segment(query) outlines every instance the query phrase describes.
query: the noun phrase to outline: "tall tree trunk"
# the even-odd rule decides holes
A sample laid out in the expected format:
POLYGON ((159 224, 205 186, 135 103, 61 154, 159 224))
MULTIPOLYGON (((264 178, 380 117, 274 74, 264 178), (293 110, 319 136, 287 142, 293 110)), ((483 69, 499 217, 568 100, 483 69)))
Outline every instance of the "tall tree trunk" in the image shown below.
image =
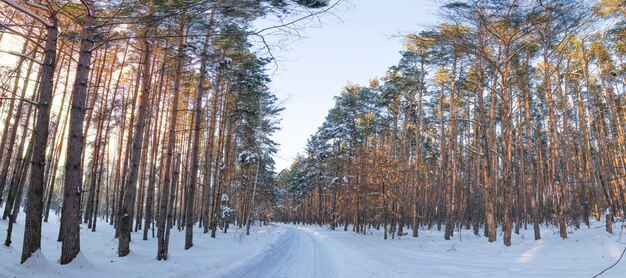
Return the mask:
POLYGON ((200 71, 198 79, 198 84, 196 90, 197 94, 194 106, 194 120, 193 140, 191 152, 191 166, 190 179, 188 183, 188 188, 186 194, 186 224, 185 247, 185 251, 193 246, 193 232, 194 214, 193 214, 195 191, 199 166, 198 155, 200 142, 201 120, 203 117, 201 113, 202 100, 205 89, 204 84, 206 75, 208 56, 209 40, 211 32, 210 23, 206 34, 202 51, 200 56, 201 60, 200 71))
MULTIPOLYGON (((15 121, 11 129, 10 123, 13 117, 13 113, 14 111, 16 98, 10 98, 7 115, 1 115, 5 117, 4 130, 0 142, 0 162, 2 162, 2 170, 0 173, 0 206, 3 202, 3 194, 6 182, 5 183, 9 168, 12 156, 13 146, 15 142, 15 137, 17 130, 22 104, 22 100, 18 105, 18 110, 16 114, 15 121), (7 137, 10 133, 12 135, 10 136, 7 144, 7 137), (7 153, 4 152, 6 148, 7 153)), ((17 95, 21 78, 23 64, 26 60, 26 56, 22 56, 18 61, 15 72, 16 76, 14 80, 14 84, 11 93, 13 95, 17 95)), ((28 48, 29 42, 27 41, 23 44, 22 52, 24 53, 28 48)), ((29 75, 32 68, 32 59, 26 73, 26 79, 29 75)), ((22 90, 20 98, 24 99, 26 90, 22 90)), ((28 33, 30 34, 32 30, 31 27, 28 33)), ((27 87, 27 84, 23 85, 27 87)))
MULTIPOLYGON (((143 139, 146 120, 149 110, 149 97, 151 86, 151 66, 152 44, 147 38, 155 31, 151 24, 147 26, 142 38, 141 43, 143 47, 141 87, 142 85, 142 92, 139 101, 138 114, 134 132, 131 153, 129 174, 128 175, 122 203, 122 207, 118 214, 118 229, 119 233, 118 252, 118 256, 123 257, 129 254, 130 250, 129 246, 131 238, 132 219, 138 175, 142 150, 143 139)), ((154 9, 154 2, 151 0, 149 6, 148 16, 150 19, 154 9)))
POLYGON ((36 124, 32 141, 33 151, 32 164, 27 197, 26 217, 24 229, 24 235, 23 248, 21 258, 21 263, 23 263, 34 253, 41 248, 41 230, 43 206, 44 177, 46 158, 46 151, 48 135, 48 130, 53 93, 53 81, 56 64, 56 53, 58 32, 55 14, 50 17, 52 24, 46 26, 46 38, 44 59, 41 68, 41 73, 39 81, 36 124))
MULTIPOLYGON (((169 124, 168 139, 165 163, 164 168, 164 175, 161 190, 160 206, 158 212, 157 229, 158 227, 157 235, 158 241, 157 256, 157 260, 167 260, 168 252, 168 241, 166 241, 165 230, 170 230, 169 226, 166 227, 166 219, 173 209, 174 203, 169 199, 173 198, 175 191, 170 189, 170 184, 172 168, 172 163, 174 155, 174 148, 176 137, 177 115, 181 80, 184 55, 184 37, 180 35, 178 43, 177 58, 171 109, 169 124)), ((179 34, 182 34, 185 27, 186 15, 182 14, 179 24, 179 34)))
POLYGON ((61 225, 63 228, 62 241, 63 239, 60 262, 62 264, 67 264, 71 262, 80 251, 80 197, 82 186, 82 162, 81 157, 83 153, 83 124, 85 112, 85 103, 88 86, 88 80, 90 69, 92 50, 94 43, 94 22, 95 16, 93 2, 92 0, 86 0, 86 14, 83 24, 84 29, 82 34, 80 51, 74 84, 71 97, 72 101, 70 120, 69 134, 67 145, 63 203, 61 221, 61 225))

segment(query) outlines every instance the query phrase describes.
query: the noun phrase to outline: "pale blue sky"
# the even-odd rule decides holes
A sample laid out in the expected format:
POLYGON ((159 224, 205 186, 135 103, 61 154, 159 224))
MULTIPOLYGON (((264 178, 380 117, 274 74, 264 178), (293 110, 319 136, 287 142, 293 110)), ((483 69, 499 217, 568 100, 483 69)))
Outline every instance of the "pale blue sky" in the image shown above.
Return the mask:
POLYGON ((387 68, 395 64, 400 58, 399 52, 402 48, 402 40, 395 35, 411 32, 418 32, 436 23, 436 11, 439 4, 431 0, 351 0, 352 7, 348 10, 339 13, 343 23, 339 23, 331 18, 326 20, 330 23, 318 28, 310 28, 302 31, 303 39, 287 45, 289 49, 275 50, 275 54, 279 59, 279 68, 272 76, 271 88, 286 109, 282 114, 282 129, 273 137, 280 145, 280 151, 275 158, 277 172, 288 167, 298 152, 302 153, 308 139, 323 122, 328 111, 334 104, 333 97, 337 95, 348 81, 358 84, 367 84, 371 78, 383 75, 387 68))

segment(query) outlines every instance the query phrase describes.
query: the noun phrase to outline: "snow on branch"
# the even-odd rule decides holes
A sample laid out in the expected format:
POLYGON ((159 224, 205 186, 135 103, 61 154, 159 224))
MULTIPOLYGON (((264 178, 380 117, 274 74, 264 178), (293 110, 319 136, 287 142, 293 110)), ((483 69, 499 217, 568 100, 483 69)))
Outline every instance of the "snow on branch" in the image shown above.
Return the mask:
POLYGON ((1 0, 1 1, 14 8, 29 16, 35 20, 38 21, 47 27, 54 27, 54 24, 48 21, 33 11, 19 4, 12 0, 1 0))
POLYGON ((289 27, 301 21, 303 21, 310 18, 316 17, 327 12, 328 12, 333 9, 341 3, 343 2, 343 0, 339 0, 333 4, 323 9, 298 18, 288 22, 282 23, 278 25, 268 27, 252 32, 255 34, 262 35, 263 33, 273 29, 277 29, 289 27))
POLYGON ((25 1, 24 3, 27 5, 45 12, 49 13, 52 11, 49 8, 45 7, 45 6, 30 2, 25 1))

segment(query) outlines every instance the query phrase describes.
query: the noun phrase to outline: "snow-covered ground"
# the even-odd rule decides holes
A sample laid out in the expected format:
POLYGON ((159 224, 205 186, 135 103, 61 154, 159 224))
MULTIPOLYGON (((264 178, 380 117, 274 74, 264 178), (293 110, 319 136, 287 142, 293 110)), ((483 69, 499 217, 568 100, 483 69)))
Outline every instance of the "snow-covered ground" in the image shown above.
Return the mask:
MULTIPOLYGON (((0 277, 248 277, 507 277, 592 277, 616 261, 626 246, 626 231, 620 241, 621 222, 614 225, 615 235, 606 234, 602 222, 592 222, 592 227, 573 231, 572 227, 567 240, 560 240, 557 230, 542 226, 542 240, 535 241, 531 230, 522 230, 520 235, 513 235, 513 243, 509 248, 502 245, 500 236, 496 243, 488 243, 484 237, 476 237, 469 231, 456 232, 452 240, 444 241, 442 232, 422 230, 417 239, 406 236, 394 239, 382 240, 382 231, 370 230, 363 236, 341 230, 331 231, 326 227, 275 224, 269 227, 255 227, 252 236, 245 236, 243 230, 233 230, 227 234, 219 234, 216 240, 198 230, 194 231, 194 247, 187 251, 183 250, 184 232, 174 231, 172 235, 169 260, 159 262, 155 260, 156 240, 141 241, 141 233, 134 233, 130 256, 123 258, 116 257, 117 242, 113 237, 113 228, 101 221, 95 234, 83 227, 81 240, 82 252, 77 260, 65 267, 57 264, 61 245, 57 242, 58 219, 50 223, 44 223, 43 252, 23 265, 19 265, 23 231, 22 220, 15 225, 14 242, 11 247, 0 246, 0 277)), ((600 277, 626 277, 626 258, 600 277)), ((4 239, 7 222, 0 219, 1 238, 4 239)))
MULTIPOLYGON (((333 256, 333 261, 341 267, 340 276, 395 277, 535 277, 591 277, 618 259, 625 245, 616 241, 617 237, 609 236, 600 229, 581 230, 569 235, 569 240, 561 240, 558 236, 558 232, 544 228, 542 235, 544 239, 539 241, 532 240, 532 231, 525 231, 516 236, 511 247, 505 247, 500 240, 494 243, 488 243, 484 237, 477 237, 468 231, 462 231, 460 239, 458 231, 454 240, 447 241, 443 240, 443 233, 435 231, 421 231, 418 239, 407 237, 384 241, 380 232, 376 232, 363 236, 356 236, 352 233, 340 232, 331 232, 315 227, 298 227, 297 229, 315 236, 333 256)), ((626 266, 626 260, 606 273, 603 277, 623 277, 626 266)))
POLYGON ((188 250, 184 250, 184 231, 180 232, 174 227, 171 236, 168 261, 156 261, 157 239, 151 237, 151 230, 147 241, 142 241, 142 232, 132 233, 131 252, 127 257, 121 258, 117 256, 117 239, 114 239, 114 228, 103 221, 98 222, 96 233, 90 231, 85 224, 81 225, 81 253, 72 263, 63 266, 58 263, 61 251, 61 244, 56 241, 60 222, 57 216, 50 215, 50 223, 43 223, 42 251, 34 258, 29 259, 23 266, 19 264, 22 248, 23 227, 24 213, 19 213, 18 220, 14 227, 11 247, 4 246, 8 221, 0 219, 0 278, 9 277, 86 277, 90 278, 109 277, 220 277, 231 271, 238 263, 262 255, 266 249, 279 238, 284 229, 279 227, 253 227, 250 236, 245 236, 245 230, 230 229, 227 234, 218 233, 216 238, 211 238, 209 234, 203 234, 201 229, 196 227, 194 231, 194 246, 188 250))
MULTIPOLYGON (((442 232, 434 231, 421 231, 419 238, 404 237, 384 241, 380 231, 370 230, 367 235, 356 235, 351 232, 335 231, 315 226, 276 225, 286 230, 283 234, 263 256, 254 258, 228 277, 492 277, 592 277, 615 262, 620 256, 626 244, 618 241, 619 235, 612 236, 606 233, 601 223, 595 222, 591 229, 584 228, 569 234, 567 240, 560 239, 557 230, 542 227, 542 240, 536 241, 532 239, 532 231, 521 231, 519 236, 514 234, 512 247, 506 247, 499 241, 489 244, 484 237, 476 237, 469 231, 462 231, 460 238, 458 231, 454 240, 444 241, 442 232)), ((605 273, 600 277, 626 277, 626 259, 605 273)), ((626 233, 623 238, 626 243, 626 233)))

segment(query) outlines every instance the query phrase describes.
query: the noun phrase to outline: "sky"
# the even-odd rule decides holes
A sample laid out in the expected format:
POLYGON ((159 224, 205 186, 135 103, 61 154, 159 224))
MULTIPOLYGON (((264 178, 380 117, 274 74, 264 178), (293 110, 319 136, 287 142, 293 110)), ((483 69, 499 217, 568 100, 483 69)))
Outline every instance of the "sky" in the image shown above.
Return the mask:
POLYGON ((275 141, 280 144, 279 151, 275 158, 277 171, 288 168, 298 153, 303 153, 307 140, 322 124, 328 111, 334 104, 334 98, 347 83, 367 85, 372 78, 383 76, 387 68, 399 62, 402 43, 401 34, 414 33, 428 28, 436 23, 436 12, 438 5, 434 0, 351 0, 351 7, 337 11, 341 21, 331 17, 324 18, 322 26, 301 31, 302 39, 291 43, 284 49, 272 50, 277 59, 277 70, 275 65, 270 68, 271 80, 270 87, 282 103, 285 109, 282 115, 281 130, 274 135, 275 141))
MULTIPOLYGON (((372 78, 383 76, 387 68, 399 62, 402 46, 402 34, 420 32, 436 23, 437 0, 348 0, 350 5, 341 7, 336 11, 337 17, 329 16, 322 17, 322 25, 300 29, 301 39, 291 41, 281 47, 272 48, 272 53, 278 61, 267 68, 271 78, 270 89, 274 92, 285 109, 282 113, 281 130, 274 135, 273 139, 280 144, 279 151, 275 157, 277 171, 288 168, 298 153, 303 153, 307 140, 322 124, 329 110, 334 104, 334 98, 347 83, 367 85, 372 78)), ((8 54, 0 53, 0 64, 14 64, 18 57, 8 54)), ((272 20, 266 19, 255 22, 257 30, 273 25, 272 20)), ((278 38, 268 37, 270 45, 277 42, 278 38)), ((19 49, 21 43, 16 41, 11 48, 19 49)))

